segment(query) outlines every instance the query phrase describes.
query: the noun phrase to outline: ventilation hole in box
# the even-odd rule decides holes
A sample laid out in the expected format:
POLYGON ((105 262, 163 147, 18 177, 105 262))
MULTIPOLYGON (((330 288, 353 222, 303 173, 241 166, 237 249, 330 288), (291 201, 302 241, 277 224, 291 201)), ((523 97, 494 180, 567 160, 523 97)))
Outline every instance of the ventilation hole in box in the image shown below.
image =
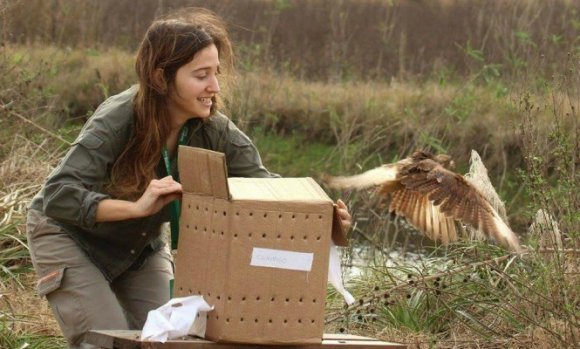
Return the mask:
POLYGON ((236 237, 237 239, 238 235, 236 232, 233 236, 234 236, 235 239, 236 237))
POLYGON ((198 228, 196 224, 194 227, 194 230, 198 230, 198 228))
POLYGON ((250 233, 252 232, 248 233, 248 237, 251 238, 252 237, 252 233, 250 233))
POLYGON ((189 229, 190 227, 188 223, 186 226, 186 229, 189 229))
POLYGON ((319 215, 318 218, 321 219, 324 217, 321 215, 319 215))
POLYGON ((319 236, 318 235, 316 239, 319 240, 322 238, 319 236))
POLYGON ((254 323, 256 323, 260 322, 259 321, 256 317, 254 321, 256 322, 254 323))
POLYGON ((277 239, 280 239, 281 238, 281 234, 278 234, 277 237, 277 239))
POLYGON ((227 299, 229 301, 231 301, 232 297, 231 299, 231 296, 228 296, 227 299))
POLYGON ((197 292, 198 295, 202 295, 202 293, 199 289, 197 292))
POLYGON ((242 316, 240 319, 240 322, 244 322, 244 318, 242 316))
POLYGON ((299 302, 302 303, 303 302, 303 298, 301 298, 303 297, 299 298, 299 302))
POLYGON ((188 290, 190 295, 191 293, 192 295, 192 290, 191 289, 188 290))
POLYGON ((249 216, 253 216, 253 212, 249 212, 249 216))
POLYGON ((199 205, 196 205, 196 210, 199 210, 200 209, 199 205))
POLYGON ((238 212, 236 212, 235 215, 238 216, 241 214, 238 212))
POLYGON ((205 227, 203 228, 204 232, 207 232, 207 227, 205 227))
POLYGON ((226 322, 229 323, 230 321, 230 319, 228 318, 226 318, 226 322))
POLYGON ((240 299, 243 301, 247 300, 246 299, 246 297, 244 296, 240 299))
POLYGON ((216 298, 217 298, 218 301, 219 299, 220 301, 221 297, 219 294, 216 298))
POLYGON ((207 212, 208 211, 208 207, 205 207, 205 211, 207 212))
POLYGON ((200 313, 197 313, 196 316, 198 319, 200 317, 200 313))
POLYGON ((307 213, 305 216, 305 219, 309 219, 309 215, 307 213))
POLYGON ((192 205, 188 204, 188 208, 191 208, 191 206, 192 205))
POLYGON ((221 235, 223 236, 224 235, 224 231, 221 231, 221 235))
POLYGON ((212 229, 212 233, 216 234, 215 233, 215 229, 212 229))
POLYGON ((300 319, 298 319, 298 323, 301 324, 302 322, 302 320, 300 319))
POLYGON ((264 213, 263 217, 266 218, 267 218, 268 214, 266 213, 264 213))
POLYGON ((284 300, 288 303, 290 300, 291 299, 287 298, 284 300))
POLYGON ((227 212, 225 211, 223 211, 223 216, 227 216, 227 212))
POLYGON ((274 321, 271 319, 269 319, 268 322, 271 323, 274 321))
POLYGON ((260 296, 257 296, 256 299, 256 301, 260 301, 261 297, 260 299, 260 296))
POLYGON ((288 322, 287 318, 286 320, 285 318, 283 322, 286 324, 288 322))
POLYGON ((275 301, 275 297, 272 297, 271 300, 271 302, 274 302, 275 301))
POLYGON ((265 234, 264 232, 262 235, 262 238, 266 238, 267 236, 266 232, 265 234))
POLYGON ((209 298, 211 295, 211 293, 209 292, 207 294, 209 298))
POLYGON ((206 319, 209 319, 210 317, 208 313, 206 316, 206 319))
POLYGON ((316 303, 316 299, 313 299, 313 303, 316 303))
POLYGON ((307 235, 304 235, 303 240, 307 240, 307 235))
POLYGON ((290 237, 290 240, 294 240, 294 236, 292 234, 290 237))
POLYGON ((312 318, 311 323, 314 324, 315 322, 314 318, 313 320, 312 318))
POLYGON ((278 217, 280 220, 282 218, 282 214, 279 214, 278 217))
POLYGON ((219 320, 219 316, 217 314, 215 318, 217 320, 219 320))
POLYGON ((178 288, 180 289, 178 290, 183 291, 183 288, 181 287, 178 288))
POLYGON ((216 210, 214 210, 214 214, 217 214, 219 212, 216 210))
POLYGON ((296 215, 293 214, 291 218, 294 219, 296 218, 296 215))

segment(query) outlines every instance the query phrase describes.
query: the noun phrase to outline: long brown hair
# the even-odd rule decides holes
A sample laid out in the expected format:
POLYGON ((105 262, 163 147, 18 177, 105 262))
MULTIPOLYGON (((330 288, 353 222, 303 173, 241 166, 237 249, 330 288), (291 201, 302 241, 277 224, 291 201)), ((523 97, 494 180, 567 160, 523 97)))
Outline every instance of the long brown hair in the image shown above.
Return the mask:
MULTIPOLYGON (((136 199, 144 192, 150 181, 156 177, 155 170, 161 158, 161 151, 169 135, 170 125, 167 107, 167 96, 169 85, 173 83, 178 69, 192 60, 197 52, 212 44, 216 45, 219 55, 221 73, 233 69, 233 57, 231 44, 223 21, 210 11, 198 8, 186 8, 167 17, 154 21, 147 31, 138 51, 135 66, 139 82, 139 88, 134 100, 134 123, 133 134, 126 146, 112 167, 110 182, 106 190, 116 198, 136 199), (160 68, 163 72, 161 80, 157 72, 160 68)), ((213 101, 211 112, 215 112, 218 100, 213 101)))

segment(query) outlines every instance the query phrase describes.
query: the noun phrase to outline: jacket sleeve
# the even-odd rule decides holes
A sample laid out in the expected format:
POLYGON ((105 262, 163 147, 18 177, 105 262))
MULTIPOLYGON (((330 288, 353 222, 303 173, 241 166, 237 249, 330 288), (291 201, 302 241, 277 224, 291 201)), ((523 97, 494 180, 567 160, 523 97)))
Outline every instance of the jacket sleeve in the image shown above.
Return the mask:
POLYGON ((228 169, 228 176, 233 177, 273 178, 281 177, 280 175, 269 172, 262 163, 261 158, 257 149, 248 136, 241 131, 232 121, 228 120, 225 132, 225 136, 222 138, 224 142, 223 146, 226 157, 226 161, 228 169))
POLYGON ((118 148, 118 138, 114 131, 109 129, 102 119, 91 119, 87 123, 74 143, 57 168, 52 172, 44 186, 43 210, 47 216, 67 224, 75 225, 87 229, 95 228, 95 220, 98 203, 109 196, 100 192, 104 183, 108 177, 108 172, 117 156, 118 148))

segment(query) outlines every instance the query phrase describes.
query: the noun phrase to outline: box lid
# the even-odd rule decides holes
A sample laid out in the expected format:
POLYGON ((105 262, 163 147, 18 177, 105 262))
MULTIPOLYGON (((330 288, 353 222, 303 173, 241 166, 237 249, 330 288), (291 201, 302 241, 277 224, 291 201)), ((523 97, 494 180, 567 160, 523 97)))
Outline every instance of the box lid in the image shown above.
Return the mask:
MULTIPOLYGON (((186 146, 179 146, 178 163, 181 183, 184 192, 215 197, 228 200, 274 201, 319 203, 324 202, 332 203, 332 201, 320 186, 311 177, 303 178, 228 178, 225 154, 205 149, 186 146)), ((332 234, 332 239, 337 246, 346 246, 348 243, 345 230, 342 226, 337 213, 336 205, 334 205, 334 216, 332 234)))
POLYGON ((235 200, 271 201, 316 202, 333 202, 328 196, 313 179, 309 178, 229 178, 228 183, 230 194, 230 199, 235 200))

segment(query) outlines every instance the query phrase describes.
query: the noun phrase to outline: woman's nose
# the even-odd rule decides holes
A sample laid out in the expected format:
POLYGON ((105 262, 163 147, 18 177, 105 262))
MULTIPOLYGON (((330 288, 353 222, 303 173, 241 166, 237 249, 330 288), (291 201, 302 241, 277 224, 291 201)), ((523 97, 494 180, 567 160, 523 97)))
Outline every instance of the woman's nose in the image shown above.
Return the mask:
POLYGON ((216 75, 215 75, 211 78, 210 83, 207 88, 207 90, 213 93, 218 93, 220 90, 219 83, 218 79, 216 75))

